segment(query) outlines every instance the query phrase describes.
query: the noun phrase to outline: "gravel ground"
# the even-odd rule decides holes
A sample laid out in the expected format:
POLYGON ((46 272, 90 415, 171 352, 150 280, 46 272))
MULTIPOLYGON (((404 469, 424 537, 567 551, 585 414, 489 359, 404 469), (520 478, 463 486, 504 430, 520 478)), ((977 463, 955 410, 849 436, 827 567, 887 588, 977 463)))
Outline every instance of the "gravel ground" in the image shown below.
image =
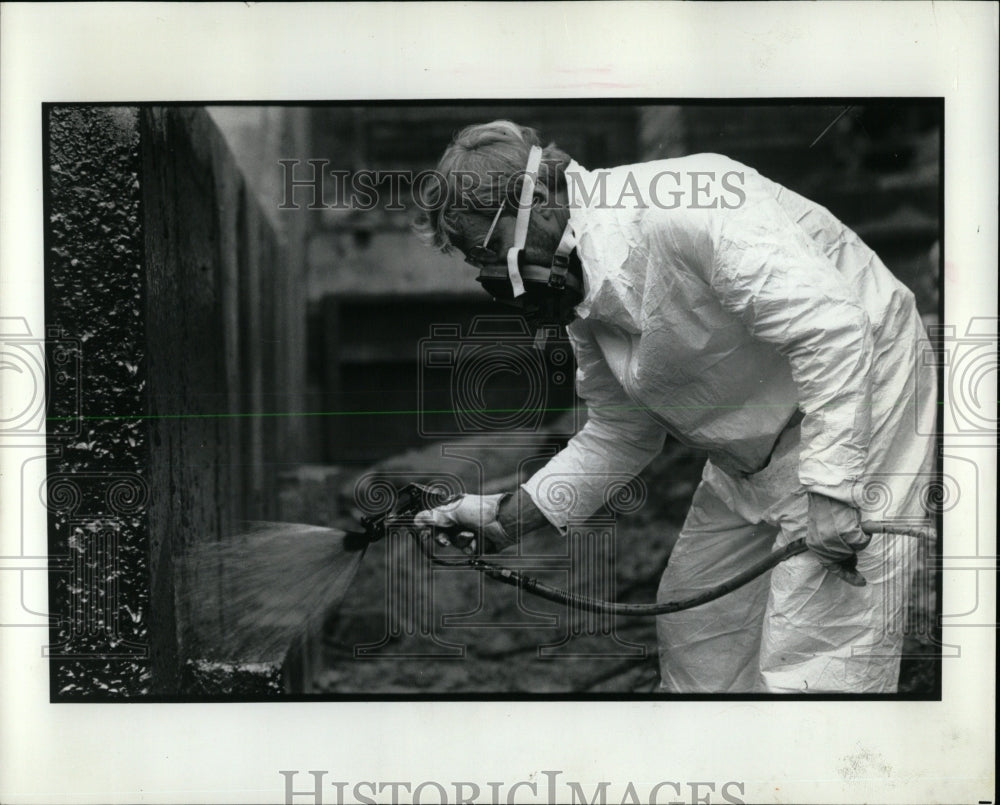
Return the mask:
MULTIPOLYGON (((572 618, 562 606, 522 594, 516 589, 481 577, 471 570, 434 571, 433 609, 429 617, 397 618, 398 634, 363 658, 356 657, 356 647, 380 642, 387 631, 386 547, 375 548, 355 582, 355 591, 364 590, 364 607, 344 608, 326 630, 324 650, 328 668, 318 676, 317 685, 323 692, 500 694, 594 692, 652 690, 657 682, 654 619, 572 618)), ((613 572, 619 600, 654 601, 656 585, 676 530, 645 524, 617 529, 619 549, 643 545, 646 549, 621 556, 613 572)), ((552 585, 567 587, 566 571, 548 569, 531 573, 552 585)), ((528 555, 551 549, 553 538, 526 539, 524 549, 528 555)), ((589 578, 611 575, 609 562, 589 578)), ((547 558, 531 560, 536 564, 560 561, 549 554, 547 558)), ((579 582, 571 588, 584 592, 579 582)), ((406 566, 406 555, 398 564, 406 566)))

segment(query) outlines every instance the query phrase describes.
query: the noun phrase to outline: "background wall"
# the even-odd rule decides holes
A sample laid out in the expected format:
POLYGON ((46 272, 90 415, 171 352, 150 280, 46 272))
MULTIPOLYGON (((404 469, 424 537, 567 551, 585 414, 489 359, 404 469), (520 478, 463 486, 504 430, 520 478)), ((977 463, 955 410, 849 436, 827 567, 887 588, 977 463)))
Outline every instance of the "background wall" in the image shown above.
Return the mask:
MULTIPOLYGON (((557 104, 333 107, 309 109, 309 151, 299 154, 298 179, 309 177, 308 159, 328 159, 330 171, 432 169, 455 132, 466 125, 504 117, 539 129, 544 142, 554 141, 586 167, 595 168, 701 152, 723 153, 825 206, 860 234, 899 278, 916 292, 921 311, 933 317, 938 306, 939 152, 942 124, 939 105, 911 103, 849 107, 841 105, 707 104, 647 106, 557 104)), ((405 184, 401 196, 407 209, 358 211, 340 209, 280 211, 285 218, 304 217, 309 309, 308 406, 323 411, 414 410, 421 404, 415 392, 421 368, 416 339, 429 335, 432 323, 453 322, 467 332, 471 316, 491 309, 461 256, 442 256, 416 243, 408 227, 416 212, 405 184)), ((320 422, 309 461, 356 464, 387 457, 402 448, 424 446, 415 414, 345 421, 332 416, 320 422)), ((512 378, 511 398, 524 393, 516 378, 512 378)), ((304 207, 309 201, 308 190, 298 189, 298 202, 304 207)), ((556 394, 553 407, 563 407, 567 400, 556 394)), ((337 201, 331 183, 327 203, 337 201)))

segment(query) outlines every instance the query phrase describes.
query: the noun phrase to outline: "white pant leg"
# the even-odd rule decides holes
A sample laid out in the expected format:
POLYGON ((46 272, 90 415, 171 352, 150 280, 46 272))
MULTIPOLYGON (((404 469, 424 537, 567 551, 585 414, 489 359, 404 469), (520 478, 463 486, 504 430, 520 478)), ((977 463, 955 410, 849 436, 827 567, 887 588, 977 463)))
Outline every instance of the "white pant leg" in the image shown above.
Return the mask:
MULTIPOLYGON (((858 556, 858 569, 869 584, 858 589, 827 572, 810 552, 791 558, 749 585, 707 605, 658 618, 662 690, 674 692, 808 692, 892 693, 897 689, 903 634, 902 626, 918 542, 912 537, 879 535, 858 556)), ((709 463, 660 584, 657 601, 674 600, 720 584, 776 548, 806 535, 807 497, 798 479, 799 428, 784 432, 767 467, 750 478, 733 479, 709 463)), ((921 499, 933 469, 933 439, 915 434, 911 401, 896 414, 900 424, 873 453, 889 459, 879 465, 910 469, 872 477, 887 488, 892 510, 876 513, 864 506, 866 520, 922 517, 921 499)))
POLYGON ((771 592, 766 609, 761 640, 760 665, 765 688, 769 692, 816 692, 893 693, 897 688, 903 637, 902 623, 909 592, 910 571, 917 544, 911 538, 878 535, 858 558, 858 570, 867 580, 865 588, 854 588, 824 569, 812 554, 806 553, 787 560, 772 571, 771 592))
MULTIPOLYGON (((760 690, 759 653, 761 629, 769 588, 768 573, 720 599, 695 608, 657 617, 662 691, 678 693, 745 693, 760 690)), ((768 524, 749 522, 745 514, 739 514, 738 487, 709 463, 695 495, 683 528, 661 579, 657 597, 659 602, 679 599, 718 585, 769 554, 778 529, 768 524)))
MULTIPOLYGON (((825 570, 812 553, 798 554, 772 570, 770 594, 763 623, 760 663, 764 688, 770 692, 818 692, 891 693, 897 691, 905 609, 909 598, 910 581, 918 547, 916 539, 907 536, 875 535, 867 548, 858 554, 858 570, 868 582, 864 588, 853 587, 825 570)), ((807 534, 807 503, 801 487, 775 502, 763 515, 781 526, 777 547, 807 534)), ((913 490, 927 483, 926 466, 917 456, 915 471, 878 478, 878 484, 887 486, 887 495, 900 505, 893 513, 920 517, 919 495, 913 490)), ((797 462, 797 438, 776 455, 770 483, 760 493, 775 498, 779 489, 796 486, 792 474, 797 462), (780 475, 788 475, 786 483, 779 482, 780 475)), ((895 455, 907 454, 902 445, 895 445, 895 455)), ((901 442, 912 441, 903 430, 901 442)))

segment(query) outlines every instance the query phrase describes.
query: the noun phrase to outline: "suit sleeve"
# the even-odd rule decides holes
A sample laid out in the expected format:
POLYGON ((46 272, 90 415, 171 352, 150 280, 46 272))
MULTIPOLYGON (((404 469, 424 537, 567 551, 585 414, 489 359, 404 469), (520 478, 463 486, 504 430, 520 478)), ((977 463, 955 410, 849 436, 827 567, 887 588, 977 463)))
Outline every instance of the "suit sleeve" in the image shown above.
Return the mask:
POLYGON ((589 517, 603 505, 616 486, 638 474, 663 448, 665 430, 630 400, 606 363, 598 345, 582 322, 575 322, 568 330, 577 360, 576 387, 578 396, 586 403, 588 420, 561 452, 521 486, 552 524, 564 532, 569 518, 580 519, 589 517))
POLYGON ((854 483, 863 475, 871 433, 871 372, 873 357, 873 328, 861 299, 822 251, 788 215, 774 197, 758 184, 741 208, 716 215, 705 240, 711 251, 708 281, 724 308, 741 319, 753 337, 773 345, 788 360, 804 414, 798 478, 806 488, 851 503, 854 483))

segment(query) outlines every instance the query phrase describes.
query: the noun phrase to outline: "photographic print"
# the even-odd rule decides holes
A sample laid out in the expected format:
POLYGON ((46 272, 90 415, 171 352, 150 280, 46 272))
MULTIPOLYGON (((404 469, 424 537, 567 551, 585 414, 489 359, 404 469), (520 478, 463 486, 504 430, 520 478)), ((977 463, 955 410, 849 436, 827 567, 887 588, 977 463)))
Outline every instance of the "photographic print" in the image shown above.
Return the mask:
POLYGON ((0 463, 0 801, 15 803, 484 803, 995 802, 997 80, 996 7, 984 3, 482 4, 15 4, 0 5, 0 463))
POLYGON ((52 698, 342 696, 649 696, 683 694, 939 694, 937 515, 948 494, 935 468, 937 367, 930 332, 940 338, 942 103, 931 98, 831 103, 494 103, 327 105, 46 105, 46 304, 52 386, 47 480, 51 603, 65 615, 52 631, 52 698))

